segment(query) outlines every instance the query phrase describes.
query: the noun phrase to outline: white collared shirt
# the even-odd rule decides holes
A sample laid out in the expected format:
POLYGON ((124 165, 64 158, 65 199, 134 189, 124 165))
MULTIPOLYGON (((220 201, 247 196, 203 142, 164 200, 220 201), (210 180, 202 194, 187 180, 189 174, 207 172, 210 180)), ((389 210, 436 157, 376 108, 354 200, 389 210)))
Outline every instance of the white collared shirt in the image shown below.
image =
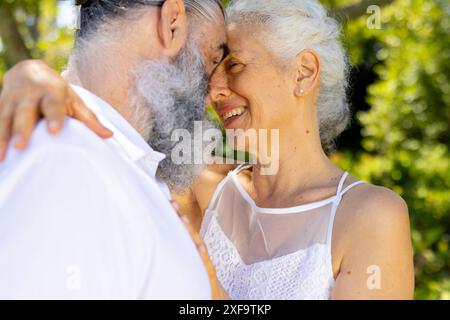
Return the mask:
POLYGON ((210 299, 211 293, 208 276, 193 242, 170 203, 167 187, 156 180, 155 173, 159 163, 165 156, 153 150, 121 115, 104 101, 84 89, 73 87, 87 105, 115 135, 110 139, 102 140, 76 120, 68 119, 62 133, 56 136, 48 135, 44 122, 40 123, 34 133, 28 149, 22 152, 10 148, 6 160, 0 164, 0 299, 210 299))

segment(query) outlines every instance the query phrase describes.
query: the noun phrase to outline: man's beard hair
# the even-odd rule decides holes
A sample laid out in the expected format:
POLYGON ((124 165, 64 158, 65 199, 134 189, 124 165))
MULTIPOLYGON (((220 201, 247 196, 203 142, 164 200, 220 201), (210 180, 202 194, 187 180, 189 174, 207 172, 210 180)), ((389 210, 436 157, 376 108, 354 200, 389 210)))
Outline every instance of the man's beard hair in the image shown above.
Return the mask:
POLYGON ((200 173, 204 166, 200 164, 175 164, 172 160, 172 151, 179 142, 171 140, 172 132, 176 129, 185 129, 191 134, 191 148, 192 152, 191 159, 194 159, 194 152, 202 152, 202 150, 193 150, 196 145, 202 148, 202 143, 194 144, 194 121, 202 121, 204 131, 217 126, 205 116, 204 102, 208 92, 208 81, 200 53, 188 45, 171 64, 153 60, 146 60, 139 65, 136 71, 134 111, 135 113, 133 117, 147 133, 148 143, 155 150, 162 153, 167 157, 159 165, 157 172, 157 177, 167 183, 172 190, 180 192, 186 189, 200 173))

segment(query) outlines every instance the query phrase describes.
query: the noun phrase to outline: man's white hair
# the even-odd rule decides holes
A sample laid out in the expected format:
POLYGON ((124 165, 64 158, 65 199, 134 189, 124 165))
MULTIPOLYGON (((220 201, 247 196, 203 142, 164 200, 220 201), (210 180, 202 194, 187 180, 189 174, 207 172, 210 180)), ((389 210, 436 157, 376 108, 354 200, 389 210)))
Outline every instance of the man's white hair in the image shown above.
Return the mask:
POLYGON ((271 1, 249 0, 236 0, 227 8, 228 22, 259 27, 258 30, 259 40, 263 43, 279 58, 279 62, 286 65, 290 64, 300 52, 306 49, 314 50, 318 54, 321 64, 321 68, 317 106, 317 113, 322 144, 325 151, 330 152, 334 149, 334 141, 346 128, 350 121, 350 111, 346 97, 348 64, 345 53, 340 42, 340 27, 334 19, 328 16, 324 7, 317 0, 283 0, 271 1))
POLYGON ((186 0, 184 1, 187 13, 191 15, 191 17, 202 18, 214 22, 225 17, 226 13, 224 9, 221 4, 220 0, 211 0, 207 1, 203 0, 186 0), (218 15, 219 9, 220 9, 222 16, 218 15))
MULTIPOLYGON (((75 44, 68 65, 67 72, 64 74, 69 78, 77 78, 76 73, 78 69, 83 69, 87 68, 91 69, 96 67, 96 61, 102 61, 103 65, 107 63, 104 59, 104 51, 110 48, 115 48, 118 44, 123 46, 123 39, 131 38, 134 24, 137 19, 144 13, 149 6, 158 7, 162 5, 165 1, 157 0, 76 0, 80 7, 80 21, 75 44)), ((204 23, 213 23, 221 19, 225 19, 225 12, 220 0, 184 0, 189 23, 189 38, 192 40, 197 40, 197 36, 204 27, 204 23)), ((114 69, 113 65, 109 68, 114 69)))
MULTIPOLYGON (((130 20, 128 23, 132 23, 132 19, 139 13, 139 9, 145 8, 149 6, 161 7, 165 1, 159 0, 76 0, 80 7, 79 28, 77 34, 77 39, 89 37, 95 34, 98 30, 102 31, 101 27, 122 18, 130 20)), ((220 0, 184 0, 187 15, 189 16, 190 20, 195 22, 191 26, 203 21, 214 22, 225 18, 225 12, 220 0)))

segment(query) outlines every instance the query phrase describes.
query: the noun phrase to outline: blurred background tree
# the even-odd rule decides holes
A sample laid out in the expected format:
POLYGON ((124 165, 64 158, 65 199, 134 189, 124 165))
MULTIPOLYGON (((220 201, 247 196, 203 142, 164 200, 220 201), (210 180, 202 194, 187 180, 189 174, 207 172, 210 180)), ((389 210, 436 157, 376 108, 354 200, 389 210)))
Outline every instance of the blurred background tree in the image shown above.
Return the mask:
POLYGON ((398 0, 381 11, 381 28, 371 30, 366 27, 366 19, 362 18, 348 24, 345 29, 345 40, 353 62, 356 66, 354 73, 359 84, 354 85, 352 100, 356 116, 354 128, 341 137, 339 153, 334 156, 337 162, 362 179, 391 188, 401 195, 409 205, 412 227, 412 235, 415 253, 416 279, 416 298, 450 299, 450 253, 448 249, 450 230, 450 81, 450 5, 449 1, 398 0), (355 127, 360 132, 361 140, 355 133, 355 127), (362 90, 361 85, 365 85, 366 89, 362 90))
MULTIPOLYGON (((450 82, 450 5, 448 0, 322 0, 322 3, 343 23, 343 39, 352 63, 350 98, 355 117, 352 125, 338 141, 338 151, 333 157, 335 162, 361 179, 391 188, 400 194, 408 203, 410 210, 416 270, 416 299, 450 299, 450 253, 449 249, 450 231, 450 82), (368 6, 374 4, 381 7, 381 19, 379 28, 374 28, 369 22, 375 12, 367 10, 368 6)), ((72 1, 42 0, 1 0, 0 5, 0 79, 3 72, 19 61, 28 58, 42 58, 59 71, 64 67, 73 42, 74 28, 74 13, 72 1)))
POLYGON ((46 0, 1 0, 0 5, 0 79, 2 79, 3 72, 21 60, 32 58, 37 58, 45 60, 52 66, 59 70, 63 68, 65 64, 73 43, 74 37, 73 17, 67 17, 75 8, 71 10, 72 2, 68 1, 46 0))

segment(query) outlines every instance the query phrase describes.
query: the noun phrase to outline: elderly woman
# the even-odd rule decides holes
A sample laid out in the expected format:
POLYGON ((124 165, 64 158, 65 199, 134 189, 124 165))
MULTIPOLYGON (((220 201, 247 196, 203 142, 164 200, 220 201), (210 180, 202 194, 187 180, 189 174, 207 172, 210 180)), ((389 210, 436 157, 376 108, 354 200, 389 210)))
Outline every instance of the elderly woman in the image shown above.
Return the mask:
MULTIPOLYGON (((359 181, 333 164, 327 156, 332 149, 334 141, 347 126, 350 114, 345 95, 347 62, 339 40, 339 28, 335 21, 328 17, 323 7, 315 0, 284 0, 272 1, 238 0, 228 8, 229 19, 228 30, 230 53, 217 70, 211 81, 209 97, 227 129, 279 129, 279 171, 275 174, 265 176, 261 159, 257 158, 257 164, 240 166, 227 174, 220 173, 228 170, 206 169, 192 190, 203 219, 201 233, 217 270, 217 276, 232 299, 408 299, 413 297, 414 279, 408 213, 406 203, 391 190, 359 181)), ((57 114, 75 108, 79 118, 101 134, 105 133, 80 103, 73 105, 70 98, 73 93, 57 74, 50 74, 45 78, 63 88, 59 90, 62 103, 52 109, 38 103, 34 112, 47 108, 46 115, 57 114)), ((25 131, 34 126, 20 112, 16 112, 14 121, 25 131)), ((23 71, 19 68, 11 78, 24 79, 23 71)), ((36 64, 37 69, 43 70, 47 67, 36 64)), ((37 93, 42 86, 35 84, 37 93)))

